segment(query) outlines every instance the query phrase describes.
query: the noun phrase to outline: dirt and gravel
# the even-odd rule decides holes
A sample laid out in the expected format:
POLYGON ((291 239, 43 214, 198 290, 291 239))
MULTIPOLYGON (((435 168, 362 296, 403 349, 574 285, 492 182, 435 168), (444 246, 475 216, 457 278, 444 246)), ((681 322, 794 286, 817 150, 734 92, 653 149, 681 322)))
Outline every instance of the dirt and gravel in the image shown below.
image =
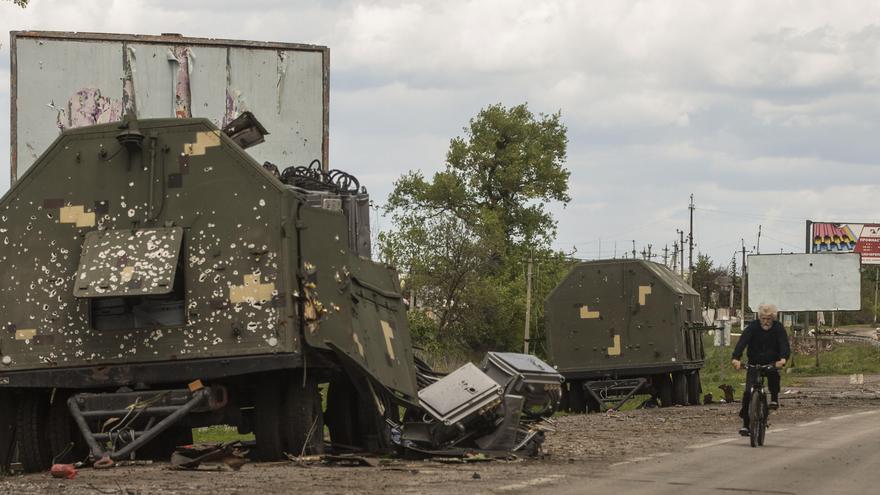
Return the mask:
MULTIPOLYGON (((0 493, 32 494, 177 494, 288 493, 292 492, 319 493, 528 493, 549 489, 557 480, 579 478, 588 486, 590 477, 601 476, 613 464, 646 456, 674 455, 696 445, 734 436, 739 425, 737 403, 580 415, 555 417, 556 432, 548 434, 543 459, 514 459, 503 461, 456 463, 375 459, 374 467, 339 467, 316 465, 298 465, 292 462, 247 464, 237 472, 218 466, 212 471, 172 471, 164 464, 117 467, 107 470, 81 469, 74 480, 52 479, 48 473, 13 476, 0 480, 0 493)), ((801 378, 797 386, 784 387, 779 411, 771 416, 771 427, 796 424, 837 415, 880 408, 880 375, 801 378)))

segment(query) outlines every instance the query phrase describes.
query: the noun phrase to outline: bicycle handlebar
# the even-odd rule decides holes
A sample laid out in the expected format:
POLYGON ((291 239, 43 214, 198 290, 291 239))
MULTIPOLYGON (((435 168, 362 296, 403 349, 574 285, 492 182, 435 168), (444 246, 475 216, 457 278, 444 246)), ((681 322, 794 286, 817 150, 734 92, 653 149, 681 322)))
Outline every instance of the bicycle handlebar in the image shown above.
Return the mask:
POLYGON ((755 364, 748 364, 744 367, 747 369, 754 369, 768 371, 777 369, 775 365, 776 364, 765 364, 761 365, 755 364))

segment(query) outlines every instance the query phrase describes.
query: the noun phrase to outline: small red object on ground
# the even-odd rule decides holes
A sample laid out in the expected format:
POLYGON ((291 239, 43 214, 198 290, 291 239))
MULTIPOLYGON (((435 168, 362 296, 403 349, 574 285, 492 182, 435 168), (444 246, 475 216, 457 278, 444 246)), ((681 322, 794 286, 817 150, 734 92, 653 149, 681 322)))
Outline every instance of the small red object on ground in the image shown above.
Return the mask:
POLYGON ((72 479, 77 475, 77 470, 73 464, 54 464, 51 468, 51 475, 56 478, 72 479))

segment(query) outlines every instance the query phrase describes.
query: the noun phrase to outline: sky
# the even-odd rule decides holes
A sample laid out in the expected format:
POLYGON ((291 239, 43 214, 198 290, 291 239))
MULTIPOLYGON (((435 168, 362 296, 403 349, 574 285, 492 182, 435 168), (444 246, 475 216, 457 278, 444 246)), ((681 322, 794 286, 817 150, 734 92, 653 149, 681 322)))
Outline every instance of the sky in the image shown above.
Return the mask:
MULTIPOLYGON (((442 169, 448 144, 484 106, 496 103, 512 106, 526 101, 534 114, 560 112, 569 132, 570 204, 549 206, 559 223, 555 248, 585 259, 605 258, 650 245, 660 257, 689 225, 689 196, 694 194, 694 251, 710 255, 716 265, 728 265, 743 243, 750 252, 756 250, 761 226, 760 253, 804 252, 805 221, 880 222, 880 95, 880 3, 867 1, 544 1, 346 1, 304 2, 281 0, 224 1, 32 0, 25 10, 0 0, 0 29, 82 31, 143 34, 180 33, 185 36, 319 44, 331 48, 330 163, 357 176, 381 206, 397 178, 411 169, 430 175, 442 169)), ((0 190, 8 190, 10 60, 8 35, 0 37, 0 190)), ((381 229, 390 227, 389 218, 374 218, 381 229)))

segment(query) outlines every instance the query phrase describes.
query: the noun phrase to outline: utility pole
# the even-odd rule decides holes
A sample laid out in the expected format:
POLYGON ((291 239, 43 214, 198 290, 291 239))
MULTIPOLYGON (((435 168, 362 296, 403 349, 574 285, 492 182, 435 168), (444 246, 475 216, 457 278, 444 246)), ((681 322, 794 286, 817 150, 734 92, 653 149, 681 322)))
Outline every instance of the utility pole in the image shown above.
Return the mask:
POLYGON ((526 300, 525 323, 523 353, 525 354, 529 354, 530 326, 531 296, 532 277, 533 265, 533 255, 530 254, 527 267, 527 285, 526 300))
POLYGON ((745 323, 744 325, 745 309, 745 301, 746 295, 745 288, 746 274, 747 276, 746 267, 746 252, 745 248, 744 239, 741 239, 742 245, 742 264, 741 271, 742 269, 741 280, 741 315, 740 319, 741 325, 740 331, 744 333, 745 323))
POLYGON ((680 250, 680 265, 681 275, 684 280, 684 231, 676 229, 680 236, 680 244, 679 242, 680 250))
POLYGON ((646 259, 650 261, 652 258, 652 244, 649 243, 647 249, 647 257, 646 259))
POLYGON ((668 253, 669 251, 668 244, 664 244, 663 254, 663 264, 668 267, 668 253))
POLYGON ((694 269, 693 260, 693 217, 695 205, 694 206, 693 195, 692 193, 690 196, 689 212, 690 214, 689 243, 689 283, 693 286, 693 273, 694 269))
POLYGON ((672 270, 674 274, 678 268, 677 265, 678 256, 679 248, 677 239, 674 243, 673 251, 672 256, 672 270))
POLYGON ((636 259, 636 251, 635 240, 632 240, 632 253, 633 259, 636 259))
POLYGON ((880 284, 880 267, 875 267, 875 282, 874 305, 874 315, 873 322, 876 327, 877 322, 878 312, 878 284, 880 284))
POLYGON ((762 226, 763 225, 759 224, 759 227, 757 239, 756 253, 759 254, 760 254, 760 242, 761 236, 762 226))

